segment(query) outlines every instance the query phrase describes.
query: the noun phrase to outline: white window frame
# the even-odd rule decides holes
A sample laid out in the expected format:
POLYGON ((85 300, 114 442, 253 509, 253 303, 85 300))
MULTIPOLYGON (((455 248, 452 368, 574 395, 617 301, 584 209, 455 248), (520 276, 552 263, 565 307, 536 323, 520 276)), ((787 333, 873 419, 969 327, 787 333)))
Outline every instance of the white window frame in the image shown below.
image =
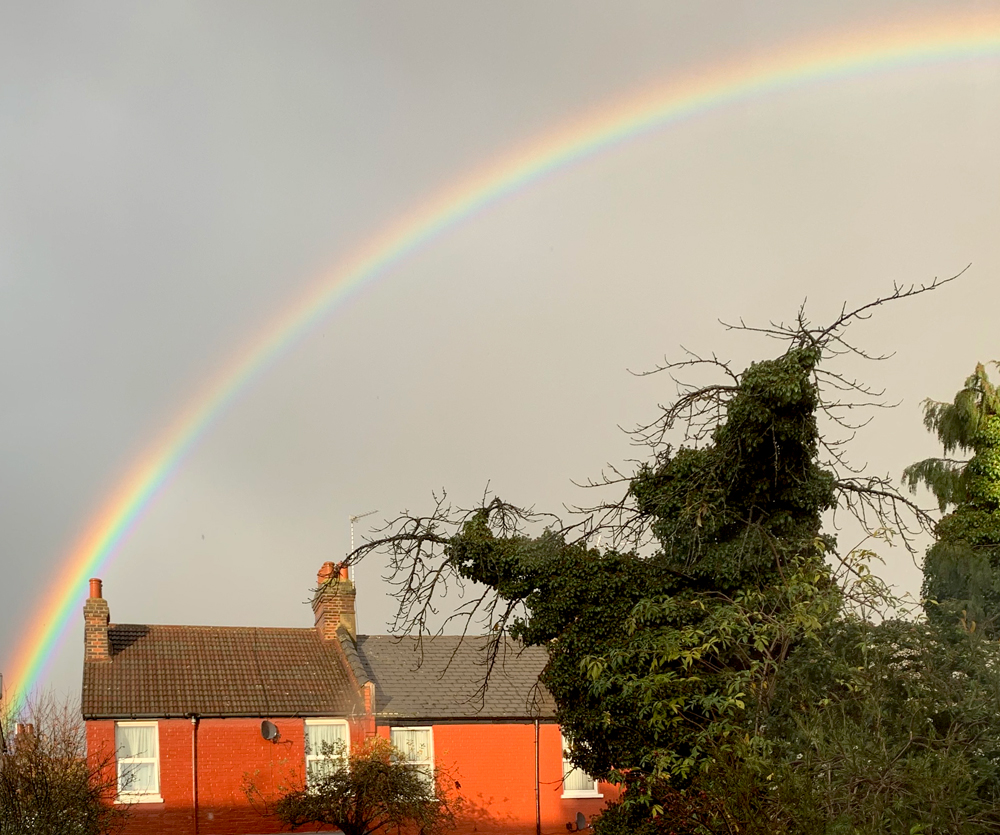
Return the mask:
POLYGON ((404 757, 408 754, 402 747, 395 744, 393 737, 396 732, 417 731, 426 731, 428 736, 427 758, 422 760, 411 759, 407 756, 405 761, 410 765, 417 766, 419 771, 424 774, 432 790, 436 792, 434 769, 434 741, 433 726, 392 726, 390 730, 390 742, 404 757))
POLYGON ((350 748, 350 725, 345 719, 325 718, 310 718, 304 720, 305 777, 308 785, 310 772, 310 764, 318 762, 335 761, 346 763, 350 748), (313 753, 308 750, 308 726, 330 726, 337 725, 344 727, 344 751, 339 756, 334 754, 313 753))
POLYGON ((116 781, 117 798, 116 802, 127 803, 158 803, 163 802, 160 792, 161 782, 160 778, 159 755, 160 748, 158 730, 158 721, 118 721, 114 722, 115 736, 116 781), (119 755, 117 733, 119 727, 152 727, 154 731, 155 750, 152 756, 142 757, 123 757, 119 755), (121 791, 123 765, 128 763, 145 764, 152 763, 154 767, 155 781, 155 790, 138 792, 134 791, 121 791))
POLYGON ((560 737, 562 756, 562 772, 563 798, 602 798, 597 780, 592 778, 593 784, 591 789, 566 789, 567 778, 574 773, 589 777, 583 770, 573 765, 568 756, 569 742, 560 729, 560 737))

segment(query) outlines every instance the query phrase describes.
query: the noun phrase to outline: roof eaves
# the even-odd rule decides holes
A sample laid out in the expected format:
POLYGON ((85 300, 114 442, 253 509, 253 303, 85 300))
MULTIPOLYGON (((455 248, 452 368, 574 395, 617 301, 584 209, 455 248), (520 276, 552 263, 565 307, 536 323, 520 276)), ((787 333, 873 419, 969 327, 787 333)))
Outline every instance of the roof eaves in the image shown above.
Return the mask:
POLYGON ((265 715, 259 712, 238 711, 232 712, 158 712, 100 713, 83 713, 82 718, 86 721, 123 721, 196 718, 201 719, 222 719, 245 718, 261 719, 266 718, 313 718, 346 717, 352 715, 339 711, 330 711, 299 711, 291 712, 281 711, 265 715))

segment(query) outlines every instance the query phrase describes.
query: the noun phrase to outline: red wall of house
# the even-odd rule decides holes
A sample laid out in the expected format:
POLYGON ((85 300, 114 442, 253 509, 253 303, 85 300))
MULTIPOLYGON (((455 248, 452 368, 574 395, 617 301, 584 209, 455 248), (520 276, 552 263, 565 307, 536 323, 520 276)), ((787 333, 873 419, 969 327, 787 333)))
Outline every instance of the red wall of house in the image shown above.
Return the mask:
MULTIPOLYGON (((273 719, 281 734, 275 744, 260 737, 260 719, 200 719, 198 726, 198 801, 196 829, 192 785, 192 724, 189 719, 159 720, 161 803, 134 803, 125 835, 252 835, 282 832, 280 823, 259 811, 266 808, 262 801, 252 806, 243 788, 248 781, 255 785, 261 798, 274 798, 286 788, 301 785, 304 772, 304 721, 300 719, 273 719)), ((482 833, 489 835, 534 835, 536 817, 535 784, 535 728, 532 722, 499 724, 441 724, 433 726, 434 763, 460 783, 465 809, 455 835, 482 833)), ((614 788, 601 783, 602 798, 562 798, 561 738, 557 724, 539 724, 539 751, 541 832, 545 835, 562 834, 580 811, 589 819, 603 808, 606 801, 617 796, 614 788)), ((95 755, 114 748, 114 721, 87 721, 88 751, 95 755)), ((359 721, 351 724, 351 741, 363 740, 366 727, 359 721)), ((391 729, 380 726, 377 734, 389 739, 391 729)))
MULTIPOLYGON (((457 835, 476 833, 503 833, 507 835, 533 835, 536 831, 535 762, 535 728, 532 722, 495 724, 475 723, 433 725, 434 763, 460 783, 460 793, 466 803, 463 819, 455 831, 457 835)), ((541 832, 546 835, 566 832, 566 823, 575 822, 577 812, 583 812, 588 820, 602 810, 607 800, 617 798, 617 791, 610 785, 600 783, 601 798, 562 798, 562 744, 558 724, 539 723, 539 799, 541 832)), ((390 738, 390 727, 378 727, 378 735, 390 738)))
MULTIPOLYGON (((264 740, 260 734, 261 719, 199 719, 197 735, 197 762, 198 800, 196 829, 193 796, 192 745, 192 721, 182 719, 158 720, 161 802, 133 803, 125 835, 214 835, 246 835, 250 833, 273 833, 282 831, 280 823, 259 810, 265 810, 264 798, 273 798, 285 789, 301 785, 304 773, 304 721, 300 719, 273 719, 280 735, 275 743, 264 740), (257 788, 260 801, 252 805, 243 789, 249 781, 257 788)), ((87 721, 88 751, 95 753, 114 749, 114 721, 87 721)), ((353 722, 350 731, 352 741, 364 738, 364 725, 353 722)))

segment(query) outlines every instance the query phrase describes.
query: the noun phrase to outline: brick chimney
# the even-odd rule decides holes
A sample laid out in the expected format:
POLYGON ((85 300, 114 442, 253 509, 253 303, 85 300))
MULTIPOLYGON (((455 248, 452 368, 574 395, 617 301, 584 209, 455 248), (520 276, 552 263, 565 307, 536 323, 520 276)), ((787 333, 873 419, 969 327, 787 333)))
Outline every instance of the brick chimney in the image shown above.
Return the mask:
POLYGON ((315 616, 315 626, 323 639, 335 639, 338 626, 343 625, 352 636, 356 636, 355 588, 349 577, 348 567, 342 563, 325 562, 317 575, 317 589, 312 601, 312 606, 315 616))
POLYGON ((85 661, 110 661, 109 622, 110 614, 108 602, 102 598, 102 580, 93 577, 90 581, 90 590, 89 597, 84 607, 85 635, 85 661))

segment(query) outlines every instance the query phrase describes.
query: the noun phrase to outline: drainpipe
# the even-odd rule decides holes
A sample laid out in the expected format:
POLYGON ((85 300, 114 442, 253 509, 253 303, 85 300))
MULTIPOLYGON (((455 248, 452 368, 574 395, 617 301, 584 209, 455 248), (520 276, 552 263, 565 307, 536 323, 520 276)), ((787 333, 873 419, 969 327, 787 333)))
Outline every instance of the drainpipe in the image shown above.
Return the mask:
POLYGON ((539 719, 535 717, 534 724, 535 762, 535 789, 536 835, 541 835, 540 796, 539 752, 539 719))
POLYGON ((194 835, 198 835, 199 831, 198 790, 197 749, 197 734, 199 721, 197 715, 191 714, 192 734, 192 795, 193 827, 194 835))

